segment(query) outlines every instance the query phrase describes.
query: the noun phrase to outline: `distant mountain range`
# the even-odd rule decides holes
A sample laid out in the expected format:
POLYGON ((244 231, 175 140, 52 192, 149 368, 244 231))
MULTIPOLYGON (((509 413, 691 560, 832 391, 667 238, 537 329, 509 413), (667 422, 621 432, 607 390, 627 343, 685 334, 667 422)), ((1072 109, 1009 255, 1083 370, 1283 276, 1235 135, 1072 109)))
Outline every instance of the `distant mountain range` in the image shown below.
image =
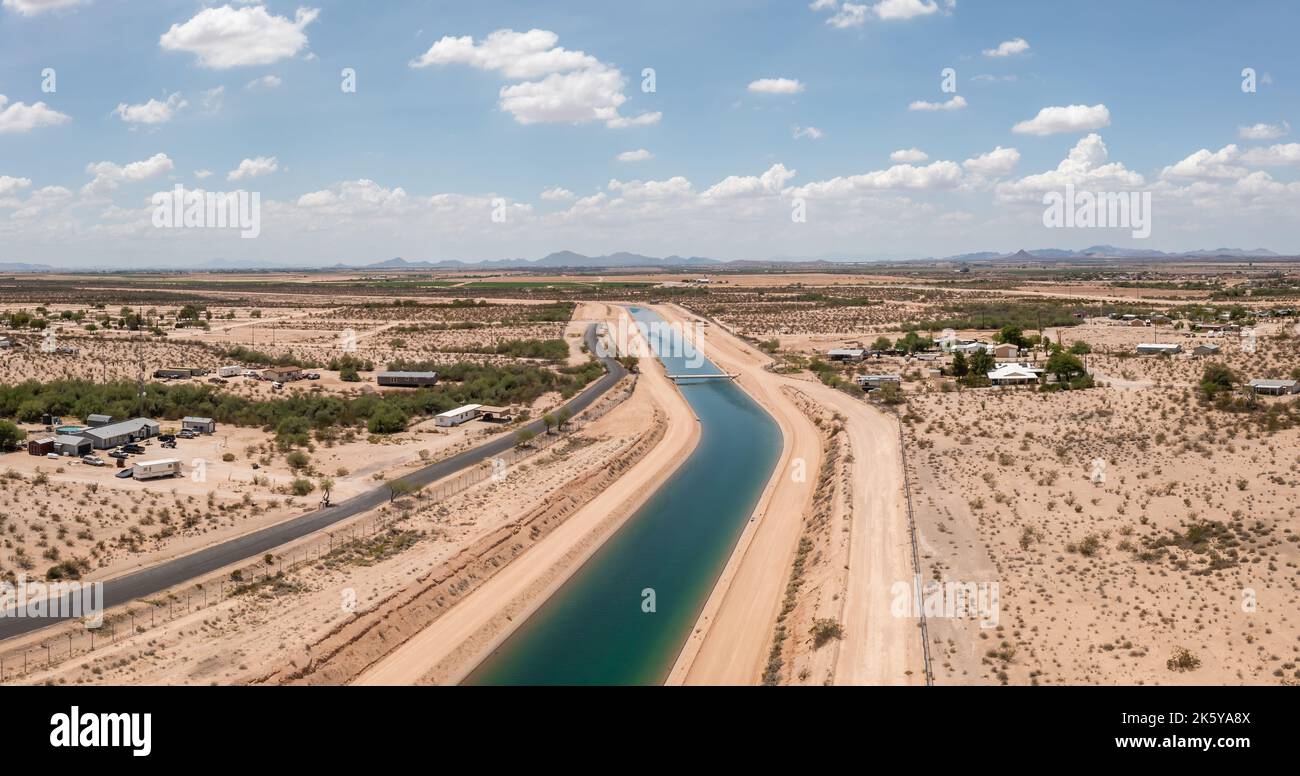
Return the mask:
POLYGON ((983 252, 964 254, 931 260, 952 261, 983 261, 1085 259, 1174 259, 1197 258, 1239 258, 1254 259, 1279 258, 1283 255, 1266 249, 1245 249, 1231 248, 1203 249, 1181 252, 1166 252, 1149 249, 1130 249, 1107 245, 1100 245, 1078 250, 1046 248, 1027 250, 1023 249, 1013 253, 983 252))
MULTIPOLYGON (((559 251, 536 260, 518 259, 489 260, 477 262, 455 260, 429 261, 409 261, 400 257, 381 262, 350 268, 377 269, 533 269, 537 268, 576 269, 645 267, 647 268, 666 267, 714 266, 730 262, 709 258, 672 256, 661 258, 626 252, 620 252, 599 256, 587 256, 571 251, 559 251)), ((335 265, 341 269, 347 265, 335 265)))
MULTIPOLYGON (((570 269, 576 270, 647 268, 682 269, 758 269, 794 265, 808 267, 912 261, 931 262, 1012 262, 1115 259, 1140 260, 1215 259, 1271 259, 1285 256, 1266 249, 1223 248, 1176 252, 1098 245, 1080 250, 1044 248, 1005 253, 988 251, 925 259, 851 256, 836 257, 722 260, 698 256, 686 257, 675 255, 662 258, 627 252, 589 256, 566 250, 552 253, 539 259, 509 259, 474 261, 452 260, 409 260, 399 257, 367 264, 339 263, 330 266, 291 261, 213 259, 189 264, 187 271, 356 270, 550 270, 570 269)), ((0 273, 20 274, 77 271, 121 272, 124 268, 90 267, 69 268, 27 263, 0 263, 0 273)), ((135 271, 175 271, 174 264, 136 266, 135 271)))

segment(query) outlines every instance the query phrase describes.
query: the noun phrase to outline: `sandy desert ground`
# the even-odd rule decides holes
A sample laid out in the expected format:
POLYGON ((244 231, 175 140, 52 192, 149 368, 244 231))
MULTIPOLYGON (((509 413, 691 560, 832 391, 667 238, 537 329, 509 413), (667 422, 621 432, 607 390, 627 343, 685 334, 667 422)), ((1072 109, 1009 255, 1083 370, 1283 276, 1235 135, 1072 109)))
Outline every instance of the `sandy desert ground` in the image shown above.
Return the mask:
MULTIPOLYGON (((326 301, 312 275, 213 277, 200 292, 130 279, 93 292, 100 306, 59 304, 54 281, 31 301, 14 302, 0 288, 0 312, 46 315, 69 353, 42 352, 43 333, 11 328, 20 346, 2 354, 0 384, 30 379, 134 380, 141 366, 220 366, 236 346, 320 364, 345 352, 378 368, 391 363, 579 366, 588 360, 580 336, 590 322, 617 322, 627 301, 649 304, 672 323, 705 318, 704 348, 776 421, 785 439, 779 465, 669 676, 669 684, 924 684, 927 653, 935 684, 1294 683, 1299 679, 1295 617, 1300 580, 1300 532, 1289 494, 1297 484, 1299 418, 1293 397, 1264 397, 1227 406, 1200 398, 1207 364, 1228 366, 1238 380, 1295 377, 1300 329, 1292 318, 1265 318, 1244 334, 1195 327, 1246 300, 1256 309, 1285 306, 1274 279, 1254 280, 1248 267, 1230 279, 1190 266, 1115 272, 1078 271, 1068 283, 1038 271, 967 277, 944 271, 722 275, 701 283, 679 274, 559 275, 335 278, 357 283, 326 301), (1079 342, 1097 387, 1067 391, 965 387, 943 372, 951 359, 893 354, 846 366, 817 364, 831 347, 869 347, 879 337, 936 336, 946 320, 961 338, 994 340, 1005 317, 1058 320, 1042 336, 1067 348, 1079 342), (897 404, 867 397, 843 382, 856 373, 896 373, 904 378, 897 404), (129 306, 162 327, 167 336, 116 328, 120 308, 129 306), (206 327, 172 328, 189 297, 213 314, 206 327), (562 343, 548 360, 521 357, 511 341, 562 343), (1104 314, 1160 310, 1175 318, 1143 327, 1104 314), (1184 354, 1139 358, 1132 349, 1143 342, 1179 343, 1184 354), (1202 343, 1221 347, 1213 357, 1188 353, 1202 343), (914 563, 908 493, 914 512, 918 564, 914 563), (585 301, 596 288, 610 300, 585 301)), ((605 397, 565 440, 512 466, 507 480, 416 492, 336 530, 280 549, 264 568, 254 559, 136 608, 131 621, 166 604, 169 619, 130 631, 116 612, 110 642, 23 677, 31 682, 444 684, 458 681, 522 622, 685 460, 699 433, 693 414, 656 360, 642 358, 640 376, 605 397), (196 592, 209 599, 213 584, 242 592, 189 610, 196 592)), ((314 440, 307 465, 292 465, 268 429, 223 425, 215 436, 180 441, 176 456, 203 464, 207 478, 145 483, 113 479, 113 471, 13 452, 0 457, 1 569, 31 572, 75 558, 89 579, 105 579, 310 510, 320 493, 293 494, 296 481, 331 478, 335 500, 506 431, 477 422, 449 431, 422 418, 397 435, 353 434, 314 440)), ((318 366, 322 380, 287 385, 288 395, 362 398, 375 389, 318 366)), ((234 379, 221 389, 252 400, 274 397, 266 383, 234 379)), ((0 660, 42 653, 48 637, 0 645, 0 660)), ((522 406, 537 418, 564 399, 551 391, 522 406)), ((1040 347, 1021 358, 1043 363, 1040 347)))

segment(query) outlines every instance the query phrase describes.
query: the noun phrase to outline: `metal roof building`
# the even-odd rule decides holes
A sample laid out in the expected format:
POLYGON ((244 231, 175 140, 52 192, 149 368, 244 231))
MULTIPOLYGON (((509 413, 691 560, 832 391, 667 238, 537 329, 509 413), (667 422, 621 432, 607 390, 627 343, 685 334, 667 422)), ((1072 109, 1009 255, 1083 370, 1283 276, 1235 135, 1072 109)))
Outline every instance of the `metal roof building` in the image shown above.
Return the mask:
POLYGON ((95 428, 91 428, 80 431, 79 435, 90 439, 96 449, 107 449, 131 442, 157 436, 160 430, 160 424, 156 421, 145 418, 136 418, 131 420, 123 421, 95 428))
POLYGON ((187 416, 182 419, 182 428, 210 434, 215 432, 216 428, 216 422, 211 418, 195 416, 187 416))
POLYGON ((83 436, 65 435, 59 435, 54 438, 54 451, 60 455, 71 456, 80 456, 90 454, 94 448, 91 440, 83 436))
POLYGON ((1141 343, 1136 346, 1136 352, 1140 354, 1172 354, 1181 353, 1182 350, 1180 345, 1175 343, 1141 343))

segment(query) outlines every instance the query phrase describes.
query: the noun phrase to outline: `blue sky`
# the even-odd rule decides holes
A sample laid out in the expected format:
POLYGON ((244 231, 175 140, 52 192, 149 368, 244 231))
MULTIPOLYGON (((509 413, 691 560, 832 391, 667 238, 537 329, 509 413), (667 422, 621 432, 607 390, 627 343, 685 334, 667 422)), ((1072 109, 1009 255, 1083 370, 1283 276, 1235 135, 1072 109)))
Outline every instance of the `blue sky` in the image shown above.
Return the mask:
POLYGON ((410 259, 538 257, 554 250, 696 255, 730 258, 945 255, 969 251, 1112 244, 1168 250, 1229 246, 1300 252, 1297 116, 1300 59, 1293 54, 1300 5, 1287 2, 1053 2, 906 0, 791 2, 441 2, 415 0, 203 3, 162 0, 0 0, 0 262, 27 261, 69 266, 139 266, 220 258, 322 263, 410 259), (226 229, 158 230, 149 197, 179 184, 214 191, 255 190, 261 198, 261 233, 252 240, 226 229), (1068 184, 1087 191, 1150 191, 1153 204, 1151 237, 1134 240, 1129 229, 1048 229, 1042 224, 1043 196, 1068 184), (342 69, 356 70, 356 92, 340 90, 342 69), (1256 91, 1242 91, 1243 67, 1256 70, 1256 91), (955 70, 955 93, 940 90, 943 69, 955 70), (643 93, 641 72, 654 68, 656 91, 643 93), (908 109, 919 100, 949 109, 908 109), (504 223, 489 216, 504 201, 504 223), (807 220, 790 218, 798 201, 807 220))

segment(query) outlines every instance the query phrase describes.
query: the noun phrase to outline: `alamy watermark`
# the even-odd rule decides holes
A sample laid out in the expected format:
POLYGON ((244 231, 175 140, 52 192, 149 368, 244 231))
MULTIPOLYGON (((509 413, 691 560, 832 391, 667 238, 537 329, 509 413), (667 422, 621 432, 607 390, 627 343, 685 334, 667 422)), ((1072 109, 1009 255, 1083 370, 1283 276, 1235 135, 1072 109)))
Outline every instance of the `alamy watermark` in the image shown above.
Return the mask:
POLYGON ((186 190, 183 185, 177 184, 173 190, 155 193, 151 199, 154 209, 152 223, 156 228, 165 229, 197 228, 240 229, 240 238, 251 239, 260 236, 260 192, 237 191, 233 192, 214 192, 199 190, 186 190))
POLYGON ((897 618, 958 619, 978 619, 981 628, 990 629, 997 627, 1000 613, 999 587, 997 582, 922 581, 919 575, 910 581, 897 581, 891 587, 891 615, 897 618))
POLYGON ((1152 200, 1151 191, 1109 192, 1077 192, 1073 184, 1066 184, 1064 192, 1050 191, 1044 194, 1042 201, 1046 207, 1042 217, 1042 224, 1048 228, 1101 228, 1130 229, 1133 239, 1145 239, 1151 235, 1152 200))
POLYGON ((616 357, 621 355, 640 356, 653 354, 661 358, 683 358, 685 368, 695 369, 704 366, 706 359, 703 351, 704 325, 698 322, 684 323, 658 321, 629 323, 628 319, 622 318, 612 327, 607 325, 598 329, 596 355, 601 358, 616 357), (651 354, 644 353, 643 342, 648 344, 651 354), (638 336, 633 335, 634 327, 638 336))
POLYGON ((87 628, 98 628, 103 623, 104 595, 102 582, 85 583, 77 581, 44 582, 39 580, 27 581, 26 575, 19 575, 14 583, 0 580, 0 617, 43 619, 84 619, 87 628))

